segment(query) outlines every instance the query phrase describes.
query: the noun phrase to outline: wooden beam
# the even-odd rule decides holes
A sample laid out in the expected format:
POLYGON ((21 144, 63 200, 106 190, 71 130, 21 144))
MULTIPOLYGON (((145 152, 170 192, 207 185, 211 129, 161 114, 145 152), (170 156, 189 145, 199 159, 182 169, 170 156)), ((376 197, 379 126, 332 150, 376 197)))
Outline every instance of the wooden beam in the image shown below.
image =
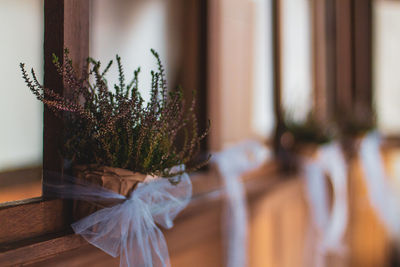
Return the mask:
POLYGON ((283 133, 285 129, 284 124, 281 98, 282 82, 282 54, 281 50, 282 46, 282 31, 281 26, 282 22, 281 15, 281 0, 272 0, 272 22, 273 52, 273 78, 274 106, 275 124, 274 149, 275 153, 278 153, 281 148, 281 144, 280 140, 283 133))
MULTIPOLYGON (((63 84, 63 78, 57 73, 52 61, 52 55, 55 54, 63 61, 63 52, 64 48, 68 48, 70 52, 70 56, 74 63, 74 67, 81 71, 89 54, 89 0, 45 0, 44 5, 45 22, 44 43, 44 83, 45 87, 50 88, 62 95, 69 94, 63 84)), ((43 169, 49 171, 62 171, 63 160, 60 154, 60 148, 64 145, 63 134, 63 122, 59 119, 45 106, 44 115, 44 130, 43 169)))
POLYGON ((331 100, 329 92, 329 78, 330 74, 328 70, 329 66, 329 54, 328 37, 327 30, 328 32, 327 4, 327 0, 314 0, 311 2, 312 22, 312 36, 313 80, 313 90, 314 94, 313 109, 315 117, 319 122, 325 123, 331 116, 331 111, 330 106, 331 100))
MULTIPOLYGON (((13 209, 8 208, 0 209, 0 259, 0 266, 22 265, 46 258, 56 257, 59 253, 78 248, 82 250, 87 243, 79 235, 70 235, 71 232, 66 231, 54 234, 41 236, 40 234, 44 228, 54 227, 54 222, 62 222, 62 206, 58 200, 53 201, 37 202, 17 206, 13 209), (20 229, 30 229, 30 232, 20 232, 20 229), (58 203, 58 210, 53 210, 55 203, 58 203)), ((193 197, 191 202, 185 210, 175 219, 175 227, 171 230, 165 231, 171 253, 176 253, 195 246, 199 239, 207 237, 210 229, 219 229, 221 225, 217 223, 210 227, 199 227, 213 218, 221 219, 220 209, 226 196, 222 184, 220 175, 214 167, 207 171, 192 175, 193 187, 193 197), (192 227, 199 230, 188 239, 182 238, 192 231, 192 227), (210 217, 210 211, 217 208, 218 212, 210 217)), ((246 193, 250 202, 287 184, 287 179, 281 179, 276 163, 272 161, 243 176, 243 181, 246 193)))
MULTIPOLYGON (((183 88, 186 102, 189 104, 192 100, 193 95, 192 94, 193 90, 196 90, 196 96, 197 105, 195 110, 198 121, 199 133, 203 133, 206 129, 208 125, 207 100, 207 33, 207 1, 203 0, 181 0, 183 10, 182 15, 182 22, 181 20, 183 30, 182 47, 181 53, 182 63, 178 77, 178 82, 183 88)), ((200 156, 201 158, 208 153, 207 137, 200 145, 200 156)), ((170 8, 176 8, 174 5, 170 8)))
POLYGON ((36 200, 30 203, 14 203, 19 204, 12 207, 0 207, 0 251, 6 248, 10 244, 18 241, 35 237, 46 234, 60 231, 66 227, 65 223, 68 219, 63 211, 64 206, 61 200, 44 201, 36 200))
POLYGON ((354 59, 354 80, 355 84, 354 93, 354 105, 355 109, 354 112, 358 121, 360 121, 363 125, 367 124, 371 125, 373 123, 372 74, 372 4, 371 0, 354 0, 354 59))
MULTIPOLYGON (((53 53, 62 59, 64 44, 64 0, 45 0, 44 3, 44 86, 53 90, 62 95, 63 93, 63 86, 62 77, 59 76, 52 62, 52 55, 53 53)), ((63 143, 63 124, 61 120, 56 117, 50 109, 45 106, 44 108, 43 155, 43 169, 51 171, 61 171, 63 161, 59 153, 59 149, 63 143)))
POLYGON ((221 88, 222 80, 221 75, 219 75, 222 63, 219 59, 221 52, 221 39, 220 37, 222 33, 221 18, 220 14, 222 9, 221 5, 221 1, 214 0, 209 2, 208 9, 208 24, 209 26, 207 30, 208 38, 207 42, 208 50, 207 59, 208 63, 207 68, 207 86, 208 90, 207 99, 208 106, 207 106, 209 117, 212 122, 212 130, 208 138, 209 148, 214 151, 218 150, 222 148, 222 124, 223 120, 220 108, 220 104, 222 100, 221 88))
POLYGON ((337 118, 343 118, 344 115, 352 114, 354 83, 353 48, 353 24, 352 1, 346 0, 336 0, 336 12, 335 16, 336 26, 336 96, 336 103, 335 114, 337 118))
POLYGON ((335 97, 335 115, 339 122, 356 124, 364 127, 373 124, 372 83, 372 0, 328 0, 335 3, 335 9, 331 11, 334 15, 335 21, 335 31, 334 31, 336 43, 335 52, 335 70, 336 74, 335 97))
MULTIPOLYGON (((68 93, 66 89, 63 85, 63 79, 57 73, 52 62, 52 54, 54 53, 63 59, 62 55, 64 47, 68 47, 70 51, 70 55, 73 60, 76 67, 81 69, 88 55, 89 33, 89 0, 44 0, 44 85, 63 95, 68 93)), ((7 244, 21 240, 28 239, 51 233, 60 232, 68 228, 72 217, 70 213, 70 208, 69 203, 61 200, 44 200, 39 198, 31 200, 17 202, 7 203, 0 205, 0 241, 1 245, 7 244)), ((63 122, 55 117, 52 112, 45 108, 44 113, 44 126, 43 169, 47 171, 62 171, 63 160, 60 154, 60 149, 63 144, 63 122)), ((46 182, 46 176, 42 178, 46 182)))
MULTIPOLYGON (((68 89, 64 86, 62 77, 58 75, 52 61, 52 55, 54 54, 64 61, 63 54, 64 48, 68 48, 70 52, 70 56, 73 61, 74 67, 80 72, 84 66, 89 53, 89 0, 45 0, 44 5, 45 14, 44 51, 44 83, 45 87, 50 88, 62 95, 68 95, 68 89)), ((63 135, 63 122, 59 119, 45 106, 44 115, 44 130, 43 169, 47 171, 54 171, 58 172, 62 171, 63 165, 63 159, 60 153, 60 150, 64 144, 63 135)))

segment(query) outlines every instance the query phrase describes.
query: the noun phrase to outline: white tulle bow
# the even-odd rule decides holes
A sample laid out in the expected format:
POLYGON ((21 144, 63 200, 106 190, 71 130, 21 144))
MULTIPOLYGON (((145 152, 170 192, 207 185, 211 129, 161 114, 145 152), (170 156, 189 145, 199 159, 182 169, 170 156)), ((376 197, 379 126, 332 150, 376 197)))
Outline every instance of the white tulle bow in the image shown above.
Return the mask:
POLYGON ((332 143, 321 147, 318 152, 317 158, 312 158, 305 159, 304 169, 306 180, 306 186, 312 219, 317 228, 320 235, 317 251, 314 258, 314 266, 325 266, 324 257, 327 252, 340 253, 344 251, 343 239, 345 234, 348 220, 347 187, 347 169, 343 155, 340 149, 340 145, 336 143, 332 143), (325 177, 326 173, 331 181, 333 192, 333 204, 332 209, 329 208, 328 201, 327 185, 325 177))
POLYGON ((244 173, 256 168, 262 164, 266 158, 267 154, 266 148, 257 142, 253 141, 246 141, 239 144, 224 150, 224 151, 213 154, 212 161, 216 163, 222 177, 226 191, 226 205, 223 223, 224 225, 227 250, 227 258, 226 263, 228 267, 242 267, 247 265, 247 212, 244 188, 240 178, 244 173))
POLYGON ((120 199, 122 203, 102 209, 72 224, 73 231, 85 238, 88 242, 114 257, 120 256, 120 267, 165 266, 170 266, 167 244, 161 230, 157 227, 156 223, 166 228, 172 228, 173 220, 179 212, 185 208, 191 199, 192 189, 191 181, 186 173, 179 177, 180 183, 176 185, 171 184, 167 179, 158 178, 141 184, 133 191, 129 198, 95 185, 87 185, 75 178, 73 182, 58 184, 46 183, 46 191, 56 196, 89 201, 99 200, 103 201, 120 199))
POLYGON ((381 139, 378 132, 371 132, 362 140, 359 151, 362 168, 363 169, 369 197, 371 203, 377 214, 394 239, 400 240, 400 201, 399 197, 393 189, 391 184, 392 180, 387 177, 380 150, 381 139))

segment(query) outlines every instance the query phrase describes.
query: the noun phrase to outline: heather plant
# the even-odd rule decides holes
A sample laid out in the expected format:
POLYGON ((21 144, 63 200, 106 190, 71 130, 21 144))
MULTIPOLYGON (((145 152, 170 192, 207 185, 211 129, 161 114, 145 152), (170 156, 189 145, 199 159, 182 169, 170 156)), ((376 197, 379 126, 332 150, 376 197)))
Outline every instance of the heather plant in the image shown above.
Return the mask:
POLYGON ((299 122, 295 121, 289 117, 286 118, 285 123, 287 133, 291 135, 294 143, 299 144, 318 144, 318 145, 322 144, 327 143, 333 139, 334 134, 332 129, 325 124, 319 121, 317 121, 312 113, 309 113, 305 121, 299 122))
POLYGON ((28 75, 24 63, 20 64, 24 81, 35 96, 65 121, 65 145, 62 150, 64 157, 71 160, 75 165, 94 164, 129 169, 136 172, 165 177, 169 177, 179 174, 171 168, 184 163, 187 167, 186 172, 194 171, 206 164, 208 160, 193 165, 193 160, 198 151, 200 142, 208 134, 208 129, 203 133, 199 135, 195 108, 196 102, 193 94, 191 104, 186 109, 182 89, 168 90, 165 71, 157 52, 151 51, 158 63, 158 70, 151 72, 151 94, 149 102, 145 103, 139 92, 139 79, 140 68, 134 71, 132 79, 127 82, 120 56, 116 55, 116 62, 119 76, 118 83, 111 88, 105 76, 114 62, 110 61, 103 70, 99 61, 89 58, 84 72, 79 76, 73 67, 68 51, 66 49, 62 63, 53 53, 53 62, 56 69, 63 79, 69 93, 64 97, 39 83, 34 70, 28 75), (178 137, 183 139, 181 143, 176 141, 178 137))
POLYGON ((341 117, 337 116, 336 120, 339 122, 337 123, 340 127, 340 133, 342 137, 346 138, 358 136, 363 135, 372 130, 376 129, 376 115, 374 111, 372 115, 373 116, 365 116, 361 117, 357 116, 353 113, 341 117))

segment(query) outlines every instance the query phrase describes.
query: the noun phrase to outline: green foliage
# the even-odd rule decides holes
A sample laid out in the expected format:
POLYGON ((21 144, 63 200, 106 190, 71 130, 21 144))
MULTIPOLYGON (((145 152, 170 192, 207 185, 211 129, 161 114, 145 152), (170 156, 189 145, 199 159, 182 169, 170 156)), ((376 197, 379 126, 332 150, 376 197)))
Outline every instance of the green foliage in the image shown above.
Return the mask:
POLYGON ((288 133, 292 136, 294 143, 299 144, 322 144, 327 143, 332 140, 333 136, 332 129, 321 123, 317 121, 311 113, 310 113, 307 118, 304 122, 297 122, 293 120, 287 119, 286 118, 285 125, 288 133))
POLYGON ((376 129, 376 116, 374 112, 371 116, 357 116, 353 113, 345 116, 343 116, 339 119, 335 119, 339 122, 337 124, 340 126, 340 130, 341 136, 346 137, 352 137, 359 136, 365 134, 370 131, 376 129))
MULTIPOLYGON (((66 126, 65 137, 66 143, 63 149, 64 156, 75 164, 96 164, 129 169, 136 172, 165 177, 169 177, 179 174, 170 170, 173 166, 184 164, 189 167, 198 151, 200 141, 207 135, 208 131, 198 135, 197 120, 194 111, 196 103, 194 96, 189 108, 185 110, 182 89, 168 90, 163 66, 157 52, 150 50, 158 62, 158 71, 152 71, 151 96, 150 100, 146 105, 139 92, 138 83, 140 68, 134 71, 132 79, 127 83, 121 59, 117 54, 116 59, 119 76, 118 84, 113 85, 114 90, 110 90, 108 83, 105 77, 114 62, 109 62, 102 71, 100 62, 89 57, 86 70, 80 78, 72 66, 72 62, 68 54, 68 50, 65 50, 63 63, 53 54, 53 62, 59 74, 63 77, 65 85, 70 93, 68 96, 61 96, 50 89, 43 87, 38 81, 32 68, 30 78, 23 63, 20 64, 23 78, 30 89, 37 98, 59 115, 63 114, 66 126), (177 146, 177 135, 186 137, 183 145, 177 146)), ((188 172, 195 170, 206 164, 208 160, 188 168, 188 172)))

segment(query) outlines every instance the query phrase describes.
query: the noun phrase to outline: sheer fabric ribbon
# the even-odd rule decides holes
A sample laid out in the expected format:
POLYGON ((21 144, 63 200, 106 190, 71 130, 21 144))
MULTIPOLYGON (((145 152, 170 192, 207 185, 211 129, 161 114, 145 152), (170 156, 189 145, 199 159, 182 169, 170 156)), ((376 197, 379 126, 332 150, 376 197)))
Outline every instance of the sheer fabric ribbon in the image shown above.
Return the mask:
MULTIPOLYGON (((45 183, 45 191, 50 195, 66 198, 89 201, 113 201, 118 200, 121 202, 113 206, 104 208, 72 224, 73 231, 85 238, 88 242, 114 257, 120 256, 120 267, 135 267, 170 266, 168 248, 163 234, 156 224, 170 229, 173 225, 173 220, 180 211, 184 209, 191 199, 192 189, 191 181, 186 173, 174 179, 180 179, 180 184, 172 185, 167 179, 161 178, 153 179, 138 186, 128 198, 116 193, 95 185, 86 183, 74 178, 63 176, 63 183, 45 183)), ((56 175, 48 173, 48 178, 56 175)))
POLYGON ((219 170, 223 180, 226 192, 226 196, 225 217, 223 221, 224 225, 227 250, 227 256, 226 263, 228 267, 242 267, 247 265, 247 213, 245 196, 245 192, 240 177, 245 173, 260 166, 266 158, 267 154, 267 149, 257 142, 253 141, 246 141, 217 153, 213 154, 213 162, 217 164, 219 170))
POLYGON ((391 184, 392 180, 389 179, 386 173, 380 150, 381 139, 379 133, 375 132, 371 132, 362 140, 359 153, 360 153, 360 157, 362 168, 363 169, 369 197, 371 204, 386 227, 391 235, 397 239, 400 238, 400 213, 399 202, 400 200, 391 184))
POLYGON ((327 252, 337 253, 341 254, 344 250, 343 240, 347 225, 348 219, 347 192, 347 169, 343 155, 340 149, 340 145, 336 143, 332 143, 321 147, 318 152, 317 158, 311 159, 312 158, 305 159, 304 169, 306 180, 306 186, 311 213, 312 220, 317 228, 319 235, 319 240, 317 243, 317 252, 314 259, 314 266, 325 266, 324 257, 327 252), (332 209, 329 208, 328 201, 327 185, 325 177, 327 173, 333 188, 333 202, 332 209))

